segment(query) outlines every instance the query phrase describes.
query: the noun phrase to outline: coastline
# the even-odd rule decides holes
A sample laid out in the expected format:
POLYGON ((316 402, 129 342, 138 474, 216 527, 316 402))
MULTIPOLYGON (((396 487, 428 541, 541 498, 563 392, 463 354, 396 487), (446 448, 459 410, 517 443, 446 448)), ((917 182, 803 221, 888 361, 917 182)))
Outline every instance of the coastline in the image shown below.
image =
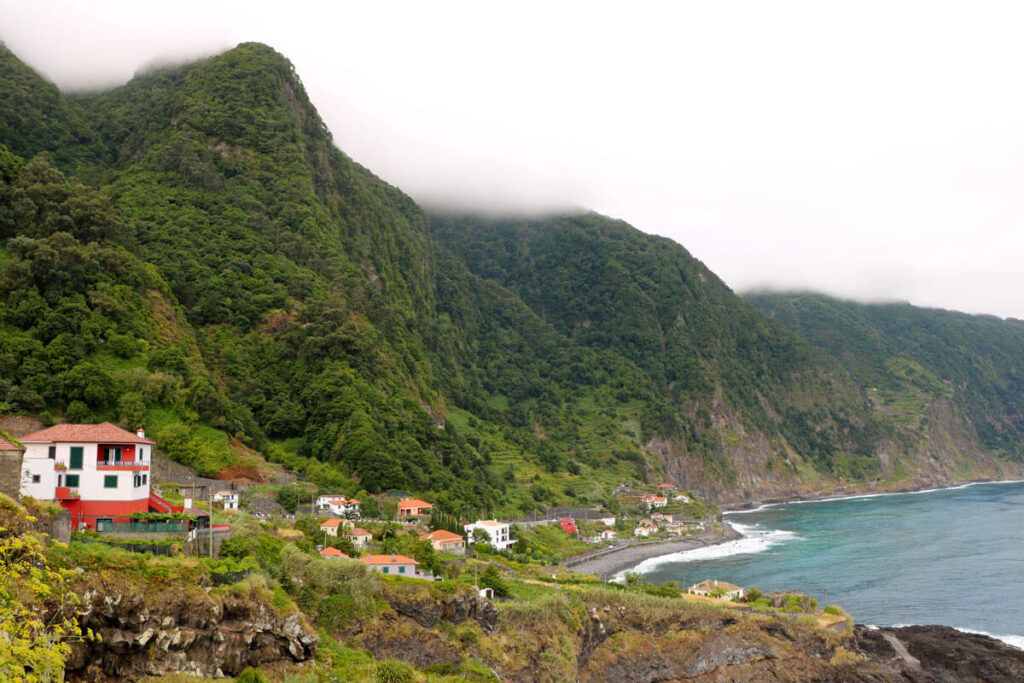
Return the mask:
POLYGON ((574 572, 596 575, 603 580, 609 580, 620 572, 631 569, 645 560, 666 555, 724 543, 745 537, 724 521, 722 533, 683 540, 671 540, 662 542, 631 544, 608 550, 599 555, 583 559, 579 561, 569 560, 562 565, 574 572))
MULTIPOLYGON (((660 542, 632 544, 608 550, 599 555, 576 561, 569 559, 562 565, 575 572, 595 575, 604 580, 609 580, 617 574, 635 568, 646 560, 672 554, 720 544, 745 538, 743 534, 737 531, 727 522, 723 521, 723 533, 682 540, 673 540, 660 542)), ((958 482, 952 482, 938 486, 933 481, 914 488, 910 486, 887 490, 836 491, 784 499, 770 499, 746 502, 735 506, 723 507, 722 514, 739 514, 756 511, 767 507, 792 504, 839 501, 857 498, 920 493, 957 489, 984 484, 1001 484, 1024 483, 1023 479, 980 479, 958 482)))
POLYGON ((957 489, 986 484, 1001 484, 1024 483, 1024 479, 1003 479, 985 478, 940 484, 936 482, 927 482, 917 486, 906 486, 890 489, 868 489, 854 490, 841 489, 816 494, 800 495, 791 498, 759 500, 721 506, 722 514, 753 512, 767 507, 794 504, 837 501, 868 497, 923 493, 957 489))

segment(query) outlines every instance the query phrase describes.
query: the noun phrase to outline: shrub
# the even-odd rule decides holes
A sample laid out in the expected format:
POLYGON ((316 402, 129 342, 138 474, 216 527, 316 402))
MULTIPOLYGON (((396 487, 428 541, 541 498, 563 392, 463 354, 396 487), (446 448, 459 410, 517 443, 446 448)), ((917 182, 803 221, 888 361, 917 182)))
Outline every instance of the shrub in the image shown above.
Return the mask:
POLYGON ((257 669, 254 669, 250 667, 242 671, 239 676, 235 679, 236 683, 269 683, 268 679, 257 669))
POLYGON ((415 679, 415 670, 410 664, 394 659, 388 659, 378 663, 374 676, 375 683, 409 683, 415 679))
POLYGON ((829 605, 824 608, 824 613, 834 615, 843 615, 845 614, 844 610, 840 607, 836 605, 829 605))

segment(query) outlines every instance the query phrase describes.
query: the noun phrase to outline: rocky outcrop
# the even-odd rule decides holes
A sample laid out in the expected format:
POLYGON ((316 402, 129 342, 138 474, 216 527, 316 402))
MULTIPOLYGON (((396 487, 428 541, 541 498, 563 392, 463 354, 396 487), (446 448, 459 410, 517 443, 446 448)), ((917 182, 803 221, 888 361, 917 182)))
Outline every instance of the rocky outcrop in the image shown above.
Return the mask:
POLYGON ((432 627, 443 621, 459 624, 469 619, 476 621, 485 632, 492 632, 497 621, 498 614, 493 604, 488 600, 469 592, 463 592, 434 598, 422 595, 416 592, 392 589, 384 596, 388 603, 397 613, 412 619, 422 626, 432 627))
POLYGON ((281 615, 260 595, 227 593, 217 597, 200 590, 198 594, 164 593, 156 600, 145 592, 130 590, 89 590, 83 596, 86 609, 79 619, 83 630, 92 629, 100 638, 76 643, 67 662, 68 680, 117 680, 177 673, 208 677, 234 676, 247 667, 282 661, 301 662, 313 657, 317 641, 300 614, 281 615))

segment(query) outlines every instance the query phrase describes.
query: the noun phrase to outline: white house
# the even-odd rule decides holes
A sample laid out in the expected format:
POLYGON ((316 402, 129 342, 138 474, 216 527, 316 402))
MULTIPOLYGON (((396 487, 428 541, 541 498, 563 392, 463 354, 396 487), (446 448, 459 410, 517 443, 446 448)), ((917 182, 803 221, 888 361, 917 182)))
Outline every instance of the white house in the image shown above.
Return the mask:
POLYGON ((465 533, 466 537, 469 542, 473 542, 473 531, 479 530, 485 533, 489 539, 488 543, 497 550, 504 550, 514 544, 514 539, 511 538, 509 524, 500 522, 493 520, 479 520, 474 523, 468 523, 464 525, 465 533))
POLYGON ((634 530, 634 535, 640 537, 647 537, 654 533, 657 533, 658 527, 648 520, 643 520, 634 530))
POLYGON ((715 580, 705 580, 701 582, 688 587, 687 592, 693 594, 707 596, 714 594, 729 599, 740 599, 744 597, 746 589, 727 582, 715 580))
POLYGON ((45 501, 55 501, 70 512, 73 529, 95 528, 97 521, 113 521, 136 512, 181 512, 179 508, 150 493, 150 469, 154 442, 146 438, 143 430, 133 433, 109 423, 97 424, 59 424, 26 435, 20 438, 25 447, 21 475, 21 494, 45 501))
POLYGON ((358 560, 376 571, 386 574, 406 576, 412 578, 428 578, 424 575, 418 574, 416 568, 419 563, 415 559, 400 555, 393 554, 389 555, 368 555, 358 560))
POLYGON ((348 499, 342 495, 324 495, 318 497, 316 504, 317 508, 322 511, 327 511, 339 516, 354 516, 358 518, 360 515, 360 501, 353 499, 348 499))
POLYGON ((601 531, 598 535, 598 539, 605 541, 610 541, 616 539, 616 534, 615 530, 611 529, 606 529, 601 531))
POLYGON ((320 526, 321 531, 331 536, 338 537, 339 529, 343 529, 347 526, 351 526, 351 522, 341 519, 334 518, 324 521, 320 526))
POLYGON ((213 500, 217 502, 222 502, 224 510, 237 510, 239 507, 239 495, 237 492, 224 490, 217 492, 213 495, 213 500))

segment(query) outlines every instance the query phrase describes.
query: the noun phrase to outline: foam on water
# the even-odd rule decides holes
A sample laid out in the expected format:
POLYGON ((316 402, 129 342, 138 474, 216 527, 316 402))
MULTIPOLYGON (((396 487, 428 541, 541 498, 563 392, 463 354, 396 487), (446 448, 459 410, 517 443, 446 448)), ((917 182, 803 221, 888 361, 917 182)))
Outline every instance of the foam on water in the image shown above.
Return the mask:
POLYGON ((644 560, 633 569, 623 571, 616 575, 615 580, 619 580, 628 571, 643 573, 649 572, 662 565, 669 563, 688 562, 715 559, 735 555, 761 553, 776 545, 802 539, 797 534, 784 530, 765 529, 756 524, 748 525, 733 522, 729 523, 743 538, 721 544, 705 546, 684 551, 672 553, 644 560))

